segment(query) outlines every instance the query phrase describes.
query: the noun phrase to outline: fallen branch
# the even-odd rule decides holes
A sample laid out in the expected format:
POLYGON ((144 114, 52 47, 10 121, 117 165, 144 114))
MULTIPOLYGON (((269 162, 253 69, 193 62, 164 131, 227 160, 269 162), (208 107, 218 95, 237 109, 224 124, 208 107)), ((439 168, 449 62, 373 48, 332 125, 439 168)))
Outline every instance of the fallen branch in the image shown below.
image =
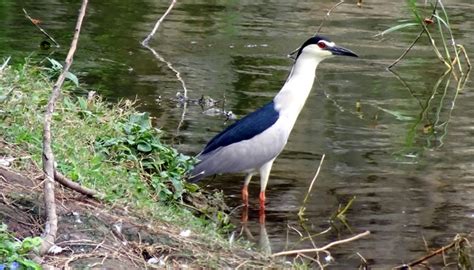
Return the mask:
MULTIPOLYGON (((100 193, 95 190, 85 187, 73 181, 62 174, 55 169, 54 173, 54 177, 55 181, 56 181, 62 185, 72 190, 87 196, 92 197, 99 198, 103 198, 104 194, 100 193)), ((36 179, 41 181, 45 179, 44 175, 38 178, 36 179)))
POLYGON ((442 254, 443 254, 448 250, 460 244, 465 241, 467 242, 468 241, 464 238, 460 237, 456 237, 453 241, 453 242, 448 245, 442 247, 426 255, 407 264, 400 265, 396 267, 392 268, 395 269, 410 269, 410 268, 419 264, 437 255, 442 254))
POLYGON ((349 238, 336 241, 330 243, 320 248, 305 249, 295 250, 285 251, 272 254, 271 257, 283 256, 288 255, 292 255, 300 253, 309 253, 326 251, 328 249, 336 245, 337 245, 353 241, 366 236, 370 234, 370 231, 366 231, 364 232, 349 238))
POLYGON ((48 38, 54 43, 57 48, 61 47, 60 46, 58 42, 42 28, 39 25, 39 21, 30 17, 25 9, 24 8, 22 9, 25 15, 25 17, 29 19, 34 26, 38 29, 48 38))
POLYGON ((103 198, 104 196, 105 195, 100 193, 95 190, 85 187, 71 180, 56 170, 55 169, 54 176, 55 176, 55 180, 64 186, 69 188, 75 191, 90 197, 103 198))
POLYGON ((51 128, 52 116, 55 108, 55 104, 60 94, 61 87, 72 63, 74 54, 76 50, 80 32, 88 1, 89 0, 83 0, 75 28, 72 42, 66 58, 63 70, 53 87, 51 96, 48 102, 44 118, 43 133, 43 152, 42 156, 43 166, 43 170, 45 174, 44 189, 44 199, 46 215, 46 219, 44 231, 42 236, 43 240, 39 252, 40 255, 46 254, 53 245, 55 240, 58 227, 58 219, 56 211, 55 195, 54 190, 54 170, 54 157, 51 144, 51 128))

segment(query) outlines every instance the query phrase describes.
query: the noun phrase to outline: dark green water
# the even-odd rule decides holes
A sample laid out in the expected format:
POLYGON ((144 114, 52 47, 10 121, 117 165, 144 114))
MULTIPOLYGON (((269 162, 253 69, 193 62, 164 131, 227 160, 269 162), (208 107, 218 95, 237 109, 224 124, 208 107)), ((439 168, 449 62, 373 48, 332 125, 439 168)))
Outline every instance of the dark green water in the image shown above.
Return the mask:
MULTIPOLYGON (((456 80, 452 77, 441 78, 445 68, 435 58, 430 46, 418 46, 395 70, 411 89, 385 69, 408 45, 418 33, 418 28, 392 34, 384 38, 373 38, 375 34, 411 17, 405 5, 388 1, 365 1, 362 10, 350 2, 337 8, 321 32, 340 45, 350 48, 359 54, 360 59, 331 59, 320 65, 317 74, 318 80, 295 127, 285 150, 275 162, 267 192, 268 207, 265 231, 258 223, 257 196, 259 184, 256 179, 251 185, 251 207, 248 229, 256 239, 267 236, 273 251, 312 247, 309 241, 300 242, 299 230, 303 235, 321 232, 330 226, 328 220, 338 207, 357 196, 345 217, 354 233, 370 230, 371 236, 331 250, 336 261, 332 268, 355 268, 359 263, 358 251, 376 268, 388 268, 421 256, 425 253, 423 237, 430 247, 438 247, 451 241, 455 234, 473 232, 474 214, 474 103, 473 84, 469 81, 464 90, 456 96, 456 80), (307 206, 305 232, 296 215, 323 153, 327 156, 307 206), (429 132, 429 125, 435 125, 435 135, 429 132), (361 104, 360 111, 355 110, 357 101, 361 104)), ((178 70, 187 84, 189 98, 198 98, 204 95, 217 99, 226 99, 225 108, 241 117, 269 101, 281 87, 291 66, 286 54, 298 46, 317 29, 325 13, 335 1, 204 1, 180 1, 166 19, 150 45, 178 70)), ((226 126, 224 117, 204 114, 201 106, 189 105, 182 119, 183 109, 171 100, 183 88, 166 64, 155 59, 140 43, 167 7, 168 1, 150 1, 91 1, 72 71, 78 74, 89 90, 95 90, 113 100, 138 97, 140 108, 157 116, 156 125, 166 131, 168 141, 187 154, 196 154, 210 138, 226 126)), ((43 57, 49 53, 40 51, 37 46, 44 38, 24 17, 20 7, 25 7, 33 18, 42 19, 42 26, 61 43, 62 48, 54 52, 51 58, 64 59, 79 6, 77 1, 44 0, 40 1, 4 1, 0 3, 0 57, 11 56, 14 64, 33 52, 33 58, 43 57)), ((457 41, 471 51, 474 46, 474 31, 473 6, 470 0, 453 0, 445 2, 457 41)), ((224 175, 202 183, 213 188, 223 188, 230 204, 237 206, 240 202, 241 175, 224 175)), ((336 223, 338 229, 314 238, 318 246, 352 234, 340 223, 336 223)))

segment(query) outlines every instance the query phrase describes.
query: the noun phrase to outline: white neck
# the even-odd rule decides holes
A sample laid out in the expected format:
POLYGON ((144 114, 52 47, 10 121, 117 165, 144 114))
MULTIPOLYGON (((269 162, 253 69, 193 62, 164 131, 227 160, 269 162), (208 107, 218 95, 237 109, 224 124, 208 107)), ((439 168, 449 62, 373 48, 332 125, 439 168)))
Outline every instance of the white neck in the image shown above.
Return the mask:
POLYGON ((289 125, 293 126, 296 120, 308 97, 314 83, 316 67, 324 58, 322 57, 314 57, 314 55, 310 55, 303 52, 297 59, 293 67, 287 80, 282 88, 275 98, 274 97, 275 109, 280 112, 280 117, 285 117, 289 125))

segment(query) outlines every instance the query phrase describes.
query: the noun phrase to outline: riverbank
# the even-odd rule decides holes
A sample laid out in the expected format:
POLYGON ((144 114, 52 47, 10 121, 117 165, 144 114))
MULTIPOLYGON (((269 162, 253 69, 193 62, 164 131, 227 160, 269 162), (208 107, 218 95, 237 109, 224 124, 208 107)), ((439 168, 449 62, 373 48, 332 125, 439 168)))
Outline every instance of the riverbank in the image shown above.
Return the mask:
MULTIPOLYGON (((221 193, 208 194, 197 186, 188 184, 182 181, 184 175, 194 162, 193 158, 180 154, 173 148, 161 142, 159 138, 161 131, 154 128, 148 114, 137 112, 132 101, 127 100, 114 104, 107 103, 89 89, 85 89, 75 84, 73 75, 64 87, 53 118, 53 148, 56 159, 57 170, 66 177, 101 194, 100 198, 91 198, 57 185, 56 192, 59 220, 59 228, 55 250, 44 257, 45 263, 58 267, 87 267, 98 266, 116 269, 157 267, 161 268, 208 267, 214 268, 235 267, 242 265, 257 267, 277 265, 259 252, 254 251, 249 243, 233 240, 221 193)), ((7 224, 9 234, 19 240, 40 235, 44 221, 44 209, 42 197, 41 142, 44 110, 52 88, 53 80, 58 74, 57 68, 45 67, 27 63, 4 68, 0 74, 0 189, 0 216, 3 224, 7 224)))

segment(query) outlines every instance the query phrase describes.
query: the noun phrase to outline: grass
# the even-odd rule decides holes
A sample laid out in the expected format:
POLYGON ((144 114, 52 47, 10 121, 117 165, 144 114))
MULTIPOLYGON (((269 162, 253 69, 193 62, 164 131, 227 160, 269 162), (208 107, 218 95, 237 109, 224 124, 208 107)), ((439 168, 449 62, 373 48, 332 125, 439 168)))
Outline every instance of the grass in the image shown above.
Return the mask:
MULTIPOLYGON (((228 219, 222 211, 209 212, 184 205, 185 198, 195 196, 202 192, 197 186, 188 184, 183 181, 184 174, 192 167, 194 159, 179 153, 159 140, 161 132, 153 127, 148 114, 136 111, 132 102, 127 100, 114 104, 109 104, 96 95, 83 96, 71 94, 78 89, 73 81, 69 81, 65 85, 53 117, 53 149, 59 171, 71 179, 106 195, 102 199, 104 210, 119 205, 144 221, 157 221, 173 227, 175 232, 190 230, 195 235, 199 235, 200 242, 233 255, 232 248, 247 252, 248 244, 238 241, 229 242, 222 232, 229 228, 228 219)), ((23 171, 33 179, 39 176, 41 160, 42 124, 44 111, 52 86, 52 79, 57 75, 55 70, 27 63, 15 66, 8 66, 0 72, 0 140, 19 148, 23 154, 14 158, 13 167, 18 171, 23 171)), ((193 265, 221 267, 222 263, 218 252, 208 252, 194 257, 193 265)), ((1 149, 0 155, 13 155, 5 149, 1 149)))

